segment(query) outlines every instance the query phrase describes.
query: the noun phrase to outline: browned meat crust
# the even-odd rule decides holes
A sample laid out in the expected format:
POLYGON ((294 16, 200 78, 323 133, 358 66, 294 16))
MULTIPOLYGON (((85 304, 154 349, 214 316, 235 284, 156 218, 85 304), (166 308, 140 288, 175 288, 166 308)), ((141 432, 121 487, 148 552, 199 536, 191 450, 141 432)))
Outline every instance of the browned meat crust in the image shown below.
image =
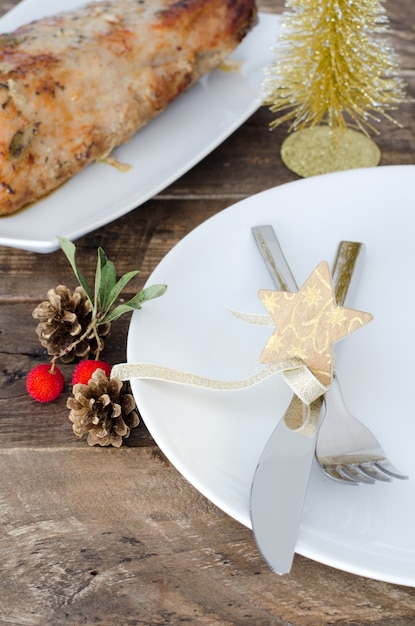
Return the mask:
POLYGON ((90 163, 108 156, 115 147, 129 140, 133 134, 201 76, 219 64, 238 44, 256 21, 255 0, 112 0, 92 3, 80 9, 60 14, 30 23, 9 34, 0 35, 0 215, 7 215, 50 192, 90 163))

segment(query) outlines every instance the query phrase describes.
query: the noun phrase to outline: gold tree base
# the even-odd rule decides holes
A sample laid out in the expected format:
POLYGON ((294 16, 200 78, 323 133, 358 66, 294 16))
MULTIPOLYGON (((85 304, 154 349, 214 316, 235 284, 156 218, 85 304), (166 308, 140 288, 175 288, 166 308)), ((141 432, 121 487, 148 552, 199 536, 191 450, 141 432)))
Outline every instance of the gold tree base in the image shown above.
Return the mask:
POLYGON ((284 163, 291 171, 303 177, 307 177, 332 172, 365 167, 372 167, 378 165, 381 157, 381 153, 377 145, 368 137, 363 134, 348 128, 343 129, 339 128, 334 129, 327 126, 317 126, 294 132, 286 138, 281 147, 281 156, 284 163))

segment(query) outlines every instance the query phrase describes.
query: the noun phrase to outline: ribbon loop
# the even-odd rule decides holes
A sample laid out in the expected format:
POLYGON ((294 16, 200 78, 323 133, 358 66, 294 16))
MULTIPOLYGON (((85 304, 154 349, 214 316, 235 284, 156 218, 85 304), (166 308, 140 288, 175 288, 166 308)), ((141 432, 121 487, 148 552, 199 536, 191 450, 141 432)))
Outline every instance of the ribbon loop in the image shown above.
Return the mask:
POLYGON ((290 430, 294 430, 298 433, 307 437, 313 438, 316 434, 320 418, 320 414, 322 405, 322 397, 318 398, 309 405, 305 404, 294 394, 293 397, 283 417, 286 425, 290 430))

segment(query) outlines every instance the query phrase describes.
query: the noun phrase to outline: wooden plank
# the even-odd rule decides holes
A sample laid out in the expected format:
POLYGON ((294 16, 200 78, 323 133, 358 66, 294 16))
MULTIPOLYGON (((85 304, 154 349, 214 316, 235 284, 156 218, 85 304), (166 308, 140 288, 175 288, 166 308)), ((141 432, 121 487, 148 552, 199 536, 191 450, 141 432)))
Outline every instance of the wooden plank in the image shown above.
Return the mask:
POLYGON ((15 6, 17 5, 19 0, 9 0, 11 1, 5 0, 1 0, 0 3, 0 16, 4 14, 10 10, 15 6))
POLYGON ((0 623, 7 624, 52 626, 85 624, 122 625, 191 624, 226 626, 233 624, 240 626, 350 624, 409 625, 414 623, 415 591, 339 572, 297 556, 290 577, 278 577, 269 570, 258 553, 249 529, 232 520, 197 492, 152 449, 52 449, 40 451, 19 449, 0 452, 0 467, 3 489, 0 511, 3 529, 0 535, 0 623))

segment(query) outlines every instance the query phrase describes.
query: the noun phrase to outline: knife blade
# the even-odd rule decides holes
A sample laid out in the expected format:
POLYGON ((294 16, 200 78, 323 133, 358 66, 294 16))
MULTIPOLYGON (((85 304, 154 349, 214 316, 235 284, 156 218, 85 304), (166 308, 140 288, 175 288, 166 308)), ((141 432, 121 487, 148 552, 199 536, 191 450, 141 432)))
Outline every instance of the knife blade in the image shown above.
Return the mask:
MULTIPOLYGON (((259 460, 252 483, 250 501, 250 510, 252 529, 256 543, 264 559, 272 570, 281 575, 288 574, 291 570, 315 450, 318 427, 310 437, 288 428, 284 419, 280 420, 266 444, 259 460)), ((279 290, 296 291, 297 285, 271 225, 252 227, 253 234, 270 272, 279 290)), ((353 242, 340 242, 333 267, 333 283, 337 301, 341 305, 350 295, 358 277, 357 269, 361 266, 364 249, 364 244, 353 242)), ((318 399, 319 406, 321 410, 322 399, 318 399)), ((320 410, 320 422, 324 414, 320 410)))

